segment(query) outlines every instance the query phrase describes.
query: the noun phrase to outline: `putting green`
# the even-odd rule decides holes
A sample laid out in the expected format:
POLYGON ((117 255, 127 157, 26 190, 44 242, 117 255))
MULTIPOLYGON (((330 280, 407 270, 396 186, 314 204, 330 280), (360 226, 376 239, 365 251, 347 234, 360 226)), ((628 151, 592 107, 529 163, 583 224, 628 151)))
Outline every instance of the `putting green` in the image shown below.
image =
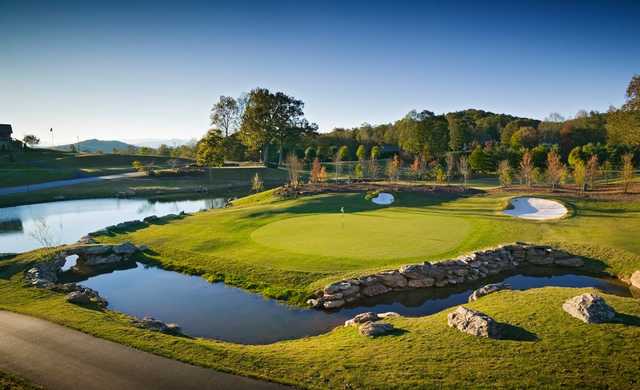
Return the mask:
POLYGON ((471 226, 465 219, 445 216, 404 213, 388 209, 374 212, 347 214, 334 213, 312 215, 285 219, 264 226, 254 231, 251 236, 254 241, 264 246, 294 253, 360 259, 395 259, 425 256, 450 251, 462 243, 472 230, 471 226))

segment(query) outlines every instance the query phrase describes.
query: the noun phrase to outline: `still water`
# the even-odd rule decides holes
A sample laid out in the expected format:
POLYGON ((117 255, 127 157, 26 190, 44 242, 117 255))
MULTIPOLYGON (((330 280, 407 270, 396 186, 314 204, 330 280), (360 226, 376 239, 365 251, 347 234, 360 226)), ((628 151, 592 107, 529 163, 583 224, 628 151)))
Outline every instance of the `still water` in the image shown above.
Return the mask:
POLYGON ((627 287, 614 279, 564 273, 550 270, 535 269, 512 275, 498 275, 473 286, 424 289, 392 293, 359 302, 359 306, 344 308, 338 311, 329 312, 291 307, 249 292, 219 283, 210 283, 200 277, 187 275, 139 263, 131 263, 129 269, 105 270, 100 275, 78 278, 72 271, 64 277, 96 290, 108 300, 110 309, 138 317, 149 315, 160 320, 179 324, 185 334, 197 337, 205 337, 246 344, 262 344, 325 333, 357 314, 368 311, 381 312, 394 311, 406 316, 421 316, 431 314, 466 302, 473 289, 492 282, 505 281, 518 290, 548 286, 577 287, 594 287, 609 293, 628 296, 629 292, 627 287))
POLYGON ((32 250, 47 245, 57 245, 73 243, 88 233, 111 225, 130 220, 140 219, 153 215, 161 216, 174 213, 185 212, 194 212, 204 209, 224 207, 225 198, 214 198, 195 200, 185 200, 164 202, 141 199, 123 199, 107 198, 103 199, 75 200, 52 202, 6 208, 0 208, 0 253, 17 253, 32 250))

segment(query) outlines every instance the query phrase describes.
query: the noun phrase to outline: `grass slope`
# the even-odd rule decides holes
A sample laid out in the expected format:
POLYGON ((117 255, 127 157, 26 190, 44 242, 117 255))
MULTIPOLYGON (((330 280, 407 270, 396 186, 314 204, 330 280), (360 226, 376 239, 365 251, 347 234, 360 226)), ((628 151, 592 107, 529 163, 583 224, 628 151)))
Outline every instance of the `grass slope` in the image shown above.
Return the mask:
POLYGON ((216 369, 312 388, 364 388, 373 389, 438 387, 445 388, 511 388, 534 387, 557 388, 633 388, 638 385, 637 369, 640 365, 635 340, 640 339, 640 304, 635 299, 604 295, 605 299, 620 313, 621 323, 587 325, 562 312, 561 305, 566 299, 591 289, 551 288, 535 289, 522 292, 505 291, 485 297, 467 306, 487 313, 506 325, 507 340, 478 339, 447 327, 446 316, 449 310, 430 316, 389 320, 400 330, 392 335, 375 339, 359 336, 355 328, 338 328, 324 335, 260 346, 246 346, 212 340, 169 336, 132 327, 127 316, 113 312, 80 307, 66 303, 62 294, 22 287, 20 270, 30 257, 23 255, 20 259, 5 261, 0 270, 0 308, 37 316, 95 335, 168 357, 216 369))
POLYGON ((327 194, 280 202, 265 193, 240 200, 234 208, 208 211, 167 224, 105 238, 108 242, 128 240, 149 245, 155 253, 149 257, 168 268, 196 274, 262 292, 270 296, 300 301, 312 291, 331 281, 419 261, 444 259, 477 249, 515 241, 549 243, 594 259, 588 264, 593 271, 605 271, 626 276, 640 267, 640 202, 617 203, 568 199, 560 199, 574 211, 574 217, 552 222, 538 222, 522 220, 502 215, 501 211, 508 198, 502 195, 485 195, 469 197, 437 196, 427 194, 401 193, 393 207, 380 207, 365 201, 361 194, 327 194), (345 208, 346 216, 339 215, 340 207, 345 208))
POLYGON ((9 160, 9 154, 0 154, 0 187, 7 187, 34 184, 48 181, 90 176, 116 174, 133 171, 131 163, 136 159, 146 164, 153 163, 161 167, 165 167, 171 158, 165 157, 101 154, 80 154, 44 149, 34 149, 13 154, 13 161, 9 160))

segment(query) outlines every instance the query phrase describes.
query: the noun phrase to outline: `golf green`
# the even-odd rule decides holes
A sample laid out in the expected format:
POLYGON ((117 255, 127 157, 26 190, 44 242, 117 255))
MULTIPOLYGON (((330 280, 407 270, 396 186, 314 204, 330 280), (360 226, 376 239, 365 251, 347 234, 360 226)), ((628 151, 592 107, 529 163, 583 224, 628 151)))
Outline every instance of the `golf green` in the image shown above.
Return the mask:
POLYGON ((399 212, 389 209, 376 211, 348 214, 335 213, 311 215, 285 219, 268 224, 254 231, 251 236, 254 241, 264 246, 293 253, 337 257, 347 257, 357 259, 395 259, 400 253, 402 257, 418 257, 427 254, 445 253, 459 245, 468 235, 473 228, 465 219, 446 216, 418 216, 409 212, 399 212))

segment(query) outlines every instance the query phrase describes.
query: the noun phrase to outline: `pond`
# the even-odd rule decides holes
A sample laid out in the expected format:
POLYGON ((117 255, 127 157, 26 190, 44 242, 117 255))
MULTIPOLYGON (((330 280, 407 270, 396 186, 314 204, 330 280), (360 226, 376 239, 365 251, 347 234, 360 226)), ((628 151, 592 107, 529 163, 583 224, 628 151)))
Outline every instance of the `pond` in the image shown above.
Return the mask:
POLYGON ((195 212, 202 209, 219 208, 224 206, 225 198, 212 198, 205 199, 170 201, 152 201, 144 199, 118 199, 114 198, 79 200, 62 201, 5 208, 0 208, 0 253, 17 253, 32 250, 46 245, 57 245, 73 243, 88 233, 112 225, 129 220, 141 219, 153 215, 161 216, 174 213, 185 212, 195 212))
POLYGON ((548 286, 575 287, 594 287, 609 293, 630 296, 629 287, 612 278, 601 278, 542 269, 526 270, 519 274, 499 275, 484 280, 476 285, 462 287, 421 289, 392 293, 358 302, 360 306, 344 308, 338 311, 329 312, 291 307, 270 299, 220 283, 210 283, 202 278, 183 274, 140 263, 132 263, 123 269, 102 269, 103 273, 92 276, 83 276, 73 268, 63 276, 69 281, 76 281, 97 291, 108 300, 110 309, 138 317, 151 316, 162 321, 178 323, 186 335, 210 338, 245 344, 261 344, 322 334, 340 325, 357 314, 368 311, 381 312, 394 311, 406 316, 421 316, 435 313, 453 306, 466 303, 473 289, 492 282, 505 281, 520 290, 548 286))

